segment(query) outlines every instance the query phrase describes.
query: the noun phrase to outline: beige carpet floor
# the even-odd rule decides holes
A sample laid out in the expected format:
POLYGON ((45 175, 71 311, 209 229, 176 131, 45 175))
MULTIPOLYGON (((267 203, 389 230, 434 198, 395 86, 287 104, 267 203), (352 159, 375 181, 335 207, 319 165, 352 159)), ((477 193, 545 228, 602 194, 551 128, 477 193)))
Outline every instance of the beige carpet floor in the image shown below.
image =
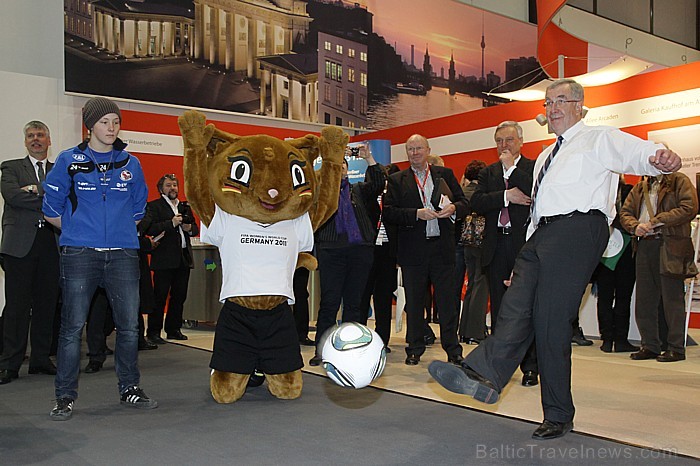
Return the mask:
MULTIPOLYGON (((654 361, 631 361, 628 353, 606 354, 599 351, 600 341, 596 341, 593 346, 573 348, 573 394, 577 410, 574 425, 575 431, 642 447, 700 458, 700 442, 698 438, 700 427, 700 348, 696 346, 688 348, 686 361, 673 363, 661 363, 654 361)), ((520 384, 521 372, 516 373, 496 404, 487 406, 468 397, 449 393, 431 379, 427 371, 428 363, 435 359, 445 360, 446 356, 438 343, 428 349, 418 366, 406 366, 402 334, 392 334, 391 347, 393 351, 387 357, 387 364, 383 375, 371 385, 390 391, 467 407, 501 416, 533 421, 533 428, 542 421, 539 387, 526 388, 520 384)), ((189 337, 186 345, 211 350, 213 342, 213 324, 200 323, 197 327, 183 330, 189 337)), ((313 347, 301 347, 305 363, 313 356, 313 347)), ((307 365, 303 371, 324 374, 324 369, 307 365)), ((700 341, 700 330, 690 330, 695 341, 700 341)), ((463 345, 465 355, 475 346, 463 345)))

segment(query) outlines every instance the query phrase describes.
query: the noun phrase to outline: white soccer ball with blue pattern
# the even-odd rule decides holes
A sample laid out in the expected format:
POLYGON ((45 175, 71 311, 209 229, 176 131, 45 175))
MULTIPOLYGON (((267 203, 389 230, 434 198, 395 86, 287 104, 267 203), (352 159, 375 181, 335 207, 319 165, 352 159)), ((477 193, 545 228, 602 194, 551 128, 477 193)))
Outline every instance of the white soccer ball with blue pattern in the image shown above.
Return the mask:
POLYGON ((353 322, 348 322, 335 327, 326 332, 324 339, 321 343, 320 350, 323 366, 331 380, 343 387, 362 388, 368 385, 382 374, 386 361, 386 354, 384 344, 380 336, 376 332, 361 324, 353 322))

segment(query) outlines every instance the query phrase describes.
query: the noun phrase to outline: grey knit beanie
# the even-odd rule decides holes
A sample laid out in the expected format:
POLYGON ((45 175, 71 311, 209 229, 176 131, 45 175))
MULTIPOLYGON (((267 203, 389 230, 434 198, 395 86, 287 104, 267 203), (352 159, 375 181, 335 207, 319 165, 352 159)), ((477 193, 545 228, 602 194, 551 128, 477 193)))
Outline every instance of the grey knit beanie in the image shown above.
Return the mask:
POLYGON ((91 130, 96 123, 105 115, 112 113, 117 114, 121 120, 121 113, 119 107, 112 101, 103 97, 95 97, 86 102, 82 110, 82 115, 84 123, 87 129, 91 130))

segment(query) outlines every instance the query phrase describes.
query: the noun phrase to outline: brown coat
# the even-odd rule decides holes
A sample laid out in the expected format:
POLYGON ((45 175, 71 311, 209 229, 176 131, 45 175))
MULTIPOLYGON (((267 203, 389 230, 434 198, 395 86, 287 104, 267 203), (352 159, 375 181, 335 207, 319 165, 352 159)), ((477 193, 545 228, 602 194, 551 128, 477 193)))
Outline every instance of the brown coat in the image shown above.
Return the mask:
MULTIPOLYGON (((690 222, 694 219, 698 211, 698 199, 696 191, 690 180, 686 175, 679 172, 663 175, 658 195, 656 210, 656 215, 650 219, 651 224, 662 223, 661 232, 664 238, 671 236, 676 237, 689 237, 691 232, 690 222)), ((647 180, 642 180, 633 187, 620 212, 620 222, 624 229, 633 235, 637 227, 640 223, 639 219, 641 208, 644 203, 643 184, 647 180)), ((685 253, 691 257, 684 257, 685 260, 693 261, 692 248, 685 253)), ((671 241, 663 241, 663 249, 670 247, 671 241)), ((672 253, 667 256, 672 257, 672 253)))
MULTIPOLYGON (((665 223, 661 229, 663 236, 690 236, 690 221, 694 219, 698 211, 698 200, 696 191, 690 180, 686 175, 677 172, 665 175, 662 178, 657 201, 657 214, 650 219, 651 224, 665 223)), ((639 217, 644 200, 643 195, 642 180, 634 186, 620 212, 620 220, 622 227, 634 236, 636 228, 639 224, 639 217)))

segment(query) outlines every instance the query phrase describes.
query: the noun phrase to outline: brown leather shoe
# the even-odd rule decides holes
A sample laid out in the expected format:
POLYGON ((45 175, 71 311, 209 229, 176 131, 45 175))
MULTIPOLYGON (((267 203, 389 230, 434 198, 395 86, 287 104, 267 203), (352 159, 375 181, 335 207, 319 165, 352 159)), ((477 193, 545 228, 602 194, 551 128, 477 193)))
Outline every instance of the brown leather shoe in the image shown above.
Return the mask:
POLYGON ((657 362, 672 362, 681 361, 686 359, 685 354, 680 353, 671 350, 667 350, 661 354, 656 357, 657 362))
POLYGON ((642 347, 639 351, 630 354, 630 358, 634 360, 644 360, 655 359, 660 355, 646 348, 642 347))

